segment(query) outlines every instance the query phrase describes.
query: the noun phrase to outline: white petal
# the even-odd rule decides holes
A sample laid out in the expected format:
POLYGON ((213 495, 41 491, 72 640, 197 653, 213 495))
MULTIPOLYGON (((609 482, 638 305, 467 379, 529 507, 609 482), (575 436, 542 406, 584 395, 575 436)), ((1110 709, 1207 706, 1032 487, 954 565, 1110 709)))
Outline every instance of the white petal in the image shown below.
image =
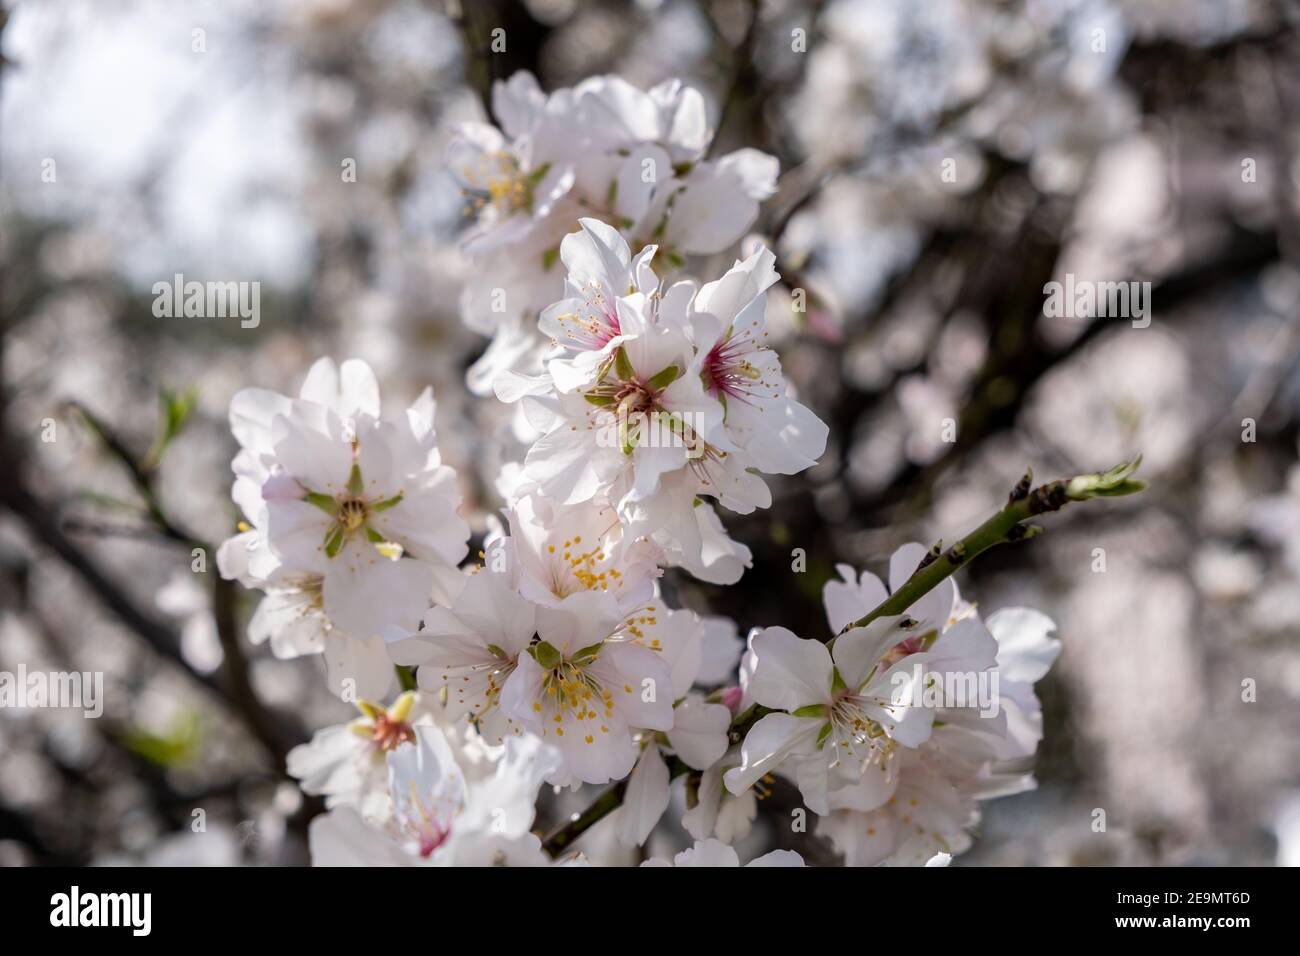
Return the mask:
POLYGON ((833 667, 831 655, 821 642, 801 639, 784 627, 769 627, 754 635, 750 643, 757 658, 757 666, 748 688, 750 694, 756 702, 767 707, 792 712, 804 706, 830 703, 833 667))
POLYGON ((678 757, 694 770, 705 770, 721 758, 728 748, 728 730, 732 715, 725 705, 706 703, 702 697, 691 696, 678 705, 673 711, 673 727, 668 733, 669 742, 678 757))
POLYGON ((766 774, 775 770, 791 755, 810 752, 814 746, 823 721, 817 718, 796 718, 780 712, 764 716, 751 728, 741 746, 742 762, 740 766, 727 771, 724 776, 726 787, 732 794, 740 794, 747 790, 766 774))
POLYGON ((626 845, 640 845, 644 843, 669 804, 669 772, 657 746, 651 744, 644 749, 628 781, 622 806, 619 811, 616 830, 618 839, 626 845))
POLYGON ((1054 622, 1046 615, 1031 608, 1006 608, 997 611, 988 618, 987 627, 998 642, 998 665, 1003 679, 1033 684, 1044 677, 1061 651, 1061 642, 1051 636, 1056 629, 1054 622))

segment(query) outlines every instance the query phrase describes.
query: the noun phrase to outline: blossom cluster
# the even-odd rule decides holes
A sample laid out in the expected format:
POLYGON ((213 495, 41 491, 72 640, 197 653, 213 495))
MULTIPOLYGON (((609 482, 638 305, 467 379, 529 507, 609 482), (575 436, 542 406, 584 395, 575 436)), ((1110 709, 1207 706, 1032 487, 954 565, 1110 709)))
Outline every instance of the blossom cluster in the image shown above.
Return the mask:
POLYGON ((470 373, 469 384, 478 394, 486 395, 502 369, 534 370, 545 347, 536 315, 554 302, 562 280, 557 265, 560 244, 580 217, 595 215, 642 245, 654 241, 667 259, 679 263, 687 256, 722 252, 736 242, 756 219, 760 203, 775 192, 779 164, 772 155, 744 148, 715 159, 709 157, 713 136, 702 94, 673 79, 644 92, 617 76, 590 77, 573 88, 543 94, 532 74, 521 72, 493 87, 492 106, 501 127, 470 122, 457 127, 446 160, 477 220, 461 247, 473 268, 461 298, 461 318, 473 330, 492 337, 492 345, 470 373))
MULTIPOLYGON (((516 409, 533 441, 497 478, 503 517, 465 515, 456 473, 439 458, 430 391, 401 413, 382 412, 377 378, 362 361, 317 361, 296 398, 249 388, 232 400, 234 498, 246 520, 218 554, 221 573, 265 593, 249 631, 281 658, 323 652, 331 688, 360 711, 351 723, 326 728, 290 754, 287 771, 329 807, 310 827, 316 864, 540 865, 591 861, 543 842, 534 831, 540 790, 619 782, 621 801, 608 826, 623 845, 644 845, 669 809, 677 780, 686 805, 679 824, 697 842, 674 865, 740 865, 732 845, 750 833, 761 800, 781 778, 793 786, 847 864, 941 861, 965 848, 980 800, 1033 785, 1027 768, 1042 732, 1034 686, 1057 653, 1050 620, 1024 608, 995 613, 985 622, 948 577, 907 609, 855 628, 922 564, 926 549, 910 544, 892 555, 889 584, 844 566, 823 592, 830 628, 824 639, 757 627, 743 643, 734 622, 670 606, 661 577, 669 567, 719 585, 737 582, 751 558, 728 534, 719 511, 746 514, 773 503, 765 476, 794 475, 816 465, 827 445, 827 426, 795 397, 767 340, 767 291, 779 280, 774 253, 759 245, 711 282, 676 275, 687 255, 724 250, 751 224, 777 173, 768 158, 747 149, 713 161, 702 96, 674 82, 644 93, 611 76, 544 96, 526 74, 495 88, 501 130, 480 124, 460 130, 448 157, 476 204, 477 221, 464 246, 478 276, 463 299, 466 321, 497 336, 473 378, 516 409), (512 310, 492 329, 479 281, 502 291, 512 310), (470 516, 489 531, 469 564, 470 516), (965 680, 970 696, 944 693, 965 680)), ((776 850, 750 865, 802 865, 800 854, 776 850)))

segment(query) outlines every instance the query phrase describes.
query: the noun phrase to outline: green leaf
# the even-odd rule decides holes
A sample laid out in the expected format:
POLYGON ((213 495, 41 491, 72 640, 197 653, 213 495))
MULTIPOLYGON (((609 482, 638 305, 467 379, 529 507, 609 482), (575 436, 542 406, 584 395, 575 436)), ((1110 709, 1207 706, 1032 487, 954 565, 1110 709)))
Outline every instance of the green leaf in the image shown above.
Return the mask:
POLYGON ((190 387, 180 391, 174 391, 165 387, 159 389, 160 413, 159 427, 153 443, 145 459, 143 467, 147 470, 151 470, 157 466, 170 443, 177 437, 191 417, 196 407, 198 394, 197 389, 190 387))
POLYGON ((555 264, 559 257, 559 246, 544 250, 542 254, 542 265, 544 271, 549 271, 555 264))
POLYGON ((1131 461, 1119 464, 1105 472, 1076 476, 1069 481, 1066 491, 1067 497, 1076 501, 1099 497, 1117 497, 1130 495, 1140 492, 1146 488, 1146 482, 1130 477, 1140 465, 1142 458, 1140 454, 1131 461))

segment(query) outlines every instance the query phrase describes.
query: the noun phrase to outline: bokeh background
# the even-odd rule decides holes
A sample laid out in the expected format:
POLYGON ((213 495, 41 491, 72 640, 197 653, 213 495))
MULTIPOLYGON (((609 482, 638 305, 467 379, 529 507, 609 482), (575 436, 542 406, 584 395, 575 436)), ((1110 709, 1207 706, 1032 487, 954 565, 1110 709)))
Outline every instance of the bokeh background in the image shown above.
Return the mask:
MULTIPOLYGON (((367 358, 393 402, 434 384, 444 458, 458 468, 476 534, 497 507, 490 441, 508 413, 466 392, 463 373, 486 344, 458 322, 463 202, 440 159, 454 123, 483 117, 491 80, 529 68, 547 90, 612 71, 646 87, 674 75, 705 91, 722 150, 753 145, 781 158, 781 186, 752 231, 777 249, 787 288, 774 293, 770 319, 789 378, 832 429, 824 463, 776 486, 773 509, 726 523, 756 556, 740 585, 719 589, 670 574, 666 584, 683 604, 738 620, 821 634, 820 587, 840 561, 880 572, 897 543, 959 537, 996 507, 1027 465, 1043 478, 1107 467, 1140 451, 1151 490, 1136 498, 1077 506, 1048 521, 1046 535, 984 556, 959 581, 985 612, 1023 602, 1056 619, 1065 652, 1040 689, 1047 717, 1036 791, 988 804, 974 847, 958 864, 1268 864, 1300 862, 1300 374, 1300 16, 1294 4, 1259 0, 531 0, 27 0, 2 0, 0 88, 0 669, 104 671, 107 709, 99 721, 66 711, 0 711, 0 863, 304 864, 306 821, 321 808, 281 775, 285 749, 353 712, 326 692, 320 658, 278 661, 242 633, 256 597, 193 568, 192 551, 233 533, 227 403, 245 385, 293 391, 316 356, 367 358), (189 279, 261 282, 261 322, 153 317, 151 285, 180 271, 189 279), (1152 322, 1043 316, 1043 285, 1068 273, 1090 280, 1150 281, 1152 322), (791 549, 806 549, 808 571, 791 573, 791 549), (807 312, 789 309, 792 287, 807 290, 807 312), (506 52, 488 52, 495 27, 506 29, 506 52)), ((779 785, 764 805, 751 847, 791 846, 818 864, 834 858, 814 835, 788 832, 793 789, 779 785)), ((636 862, 597 826, 583 844, 595 860, 636 862)), ((646 850, 661 855, 688 842, 670 813, 646 850)), ((580 795, 548 804, 542 824, 584 803, 580 795)), ((730 262, 693 262, 704 277, 730 262)))

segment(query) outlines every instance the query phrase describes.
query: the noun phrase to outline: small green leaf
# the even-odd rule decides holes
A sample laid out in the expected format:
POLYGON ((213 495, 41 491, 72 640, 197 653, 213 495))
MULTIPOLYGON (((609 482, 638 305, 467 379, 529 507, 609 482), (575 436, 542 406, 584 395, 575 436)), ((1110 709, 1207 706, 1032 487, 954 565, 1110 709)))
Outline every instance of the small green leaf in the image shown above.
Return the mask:
POLYGON ((1131 461, 1119 464, 1105 472, 1078 476, 1071 479, 1067 485, 1066 496, 1072 500, 1084 500, 1097 497, 1115 497, 1131 495, 1140 492, 1146 488, 1146 482, 1131 477, 1141 463, 1143 456, 1139 455, 1131 461))
POLYGON ((144 470, 151 470, 157 466, 170 443, 179 434, 191 417, 197 404, 197 390, 192 387, 179 391, 163 388, 159 389, 160 417, 158 431, 143 464, 144 470))

